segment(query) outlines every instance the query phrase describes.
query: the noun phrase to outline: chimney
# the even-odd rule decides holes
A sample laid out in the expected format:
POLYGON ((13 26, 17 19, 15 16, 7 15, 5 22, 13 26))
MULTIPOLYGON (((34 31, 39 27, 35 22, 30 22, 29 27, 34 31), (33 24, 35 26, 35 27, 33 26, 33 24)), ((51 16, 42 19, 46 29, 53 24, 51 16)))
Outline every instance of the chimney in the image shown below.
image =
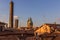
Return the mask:
POLYGON ((9 27, 12 28, 13 28, 13 15, 14 9, 13 11, 14 7, 14 4, 12 0, 11 0, 10 5, 10 9, 9 20, 9 27))

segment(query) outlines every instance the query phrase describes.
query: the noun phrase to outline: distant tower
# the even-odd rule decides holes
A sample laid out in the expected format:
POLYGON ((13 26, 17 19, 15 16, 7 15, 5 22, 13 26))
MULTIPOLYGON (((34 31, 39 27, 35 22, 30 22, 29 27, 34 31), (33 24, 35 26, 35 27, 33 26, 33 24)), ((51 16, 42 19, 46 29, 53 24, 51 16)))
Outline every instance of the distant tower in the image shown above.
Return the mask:
POLYGON ((18 21, 18 16, 14 16, 15 18, 15 28, 18 28, 19 20, 18 21))
POLYGON ((13 11, 14 7, 14 4, 12 0, 11 0, 10 5, 10 9, 9 20, 9 27, 12 28, 13 28, 13 15, 14 9, 13 11))
POLYGON ((31 16, 29 19, 28 17, 27 24, 27 28, 33 28, 33 24, 31 16))
POLYGON ((15 20, 15 28, 18 28, 18 21, 20 20, 16 19, 15 20))

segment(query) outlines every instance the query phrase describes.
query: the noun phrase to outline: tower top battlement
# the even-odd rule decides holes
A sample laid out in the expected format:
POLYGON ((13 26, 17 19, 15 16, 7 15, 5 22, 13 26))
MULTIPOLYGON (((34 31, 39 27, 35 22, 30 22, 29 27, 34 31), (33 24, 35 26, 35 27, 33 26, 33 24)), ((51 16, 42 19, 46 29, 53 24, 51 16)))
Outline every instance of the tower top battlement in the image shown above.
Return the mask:
POLYGON ((14 3, 12 2, 14 1, 10 0, 10 3, 14 3))

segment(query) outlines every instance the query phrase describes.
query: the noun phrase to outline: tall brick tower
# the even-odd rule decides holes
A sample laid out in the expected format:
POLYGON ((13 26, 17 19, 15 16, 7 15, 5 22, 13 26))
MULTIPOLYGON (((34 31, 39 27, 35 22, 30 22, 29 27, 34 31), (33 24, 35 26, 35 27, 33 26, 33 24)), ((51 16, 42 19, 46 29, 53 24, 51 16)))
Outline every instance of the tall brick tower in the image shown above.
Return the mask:
POLYGON ((14 4, 12 0, 10 2, 10 9, 9 20, 9 27, 12 28, 13 28, 13 15, 14 9, 13 11, 14 7, 14 4))

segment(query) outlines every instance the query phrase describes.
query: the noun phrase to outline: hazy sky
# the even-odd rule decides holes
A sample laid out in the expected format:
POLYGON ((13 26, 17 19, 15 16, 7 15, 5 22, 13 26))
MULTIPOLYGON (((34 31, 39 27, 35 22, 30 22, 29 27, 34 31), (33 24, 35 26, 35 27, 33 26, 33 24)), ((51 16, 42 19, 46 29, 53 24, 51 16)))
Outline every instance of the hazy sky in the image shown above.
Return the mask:
MULTIPOLYGON (((13 0, 14 4, 14 15, 19 16, 20 24, 20 26, 26 26, 27 19, 30 17, 32 18, 34 25, 35 26, 39 26, 44 23, 54 23, 55 22, 60 23, 60 0, 13 0)), ((8 22, 9 12, 9 4, 10 0, 0 0, 0 21, 7 22, 8 22)))

